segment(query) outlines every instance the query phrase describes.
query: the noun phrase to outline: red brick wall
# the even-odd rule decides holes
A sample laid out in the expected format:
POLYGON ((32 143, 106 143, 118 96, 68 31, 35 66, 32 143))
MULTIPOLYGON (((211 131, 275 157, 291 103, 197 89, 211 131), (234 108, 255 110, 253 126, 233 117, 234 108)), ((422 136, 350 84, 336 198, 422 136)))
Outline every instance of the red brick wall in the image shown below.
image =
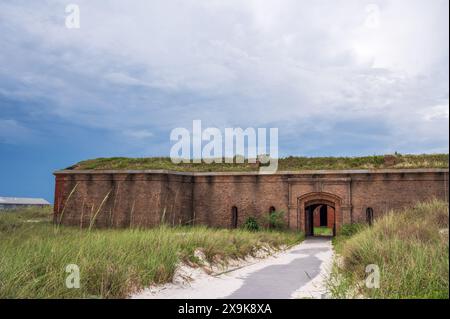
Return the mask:
POLYGON ((89 227, 91 220, 96 227, 108 227, 153 226, 159 224, 163 219, 165 223, 177 225, 187 223, 191 220, 192 194, 192 177, 188 176, 161 174, 127 174, 123 173, 107 174, 77 174, 57 175, 55 203, 64 202, 64 205, 55 205, 55 219, 69 225, 78 225, 82 227, 89 227))
POLYGON ((335 215, 335 211, 333 207, 329 206, 327 206, 327 227, 332 229, 334 226, 335 215))
POLYGON ((278 176, 233 176, 196 176, 194 184, 194 200, 193 207, 196 223, 222 227, 229 227, 231 224, 231 211, 233 206, 238 207, 238 225, 242 225, 248 217, 258 217, 262 223, 269 212, 271 206, 275 207, 276 210, 285 212, 286 224, 288 221, 288 186, 282 178, 278 176))
POLYGON ((313 212, 313 226, 316 227, 320 227, 320 219, 321 207, 323 206, 319 206, 315 208, 313 212))
POLYGON ((448 170, 404 170, 402 171, 360 172, 351 171, 329 172, 280 173, 272 175, 262 175, 243 173, 205 173, 201 174, 137 171, 64 171, 56 173, 55 198, 55 220, 61 220, 65 224, 87 227, 96 214, 94 225, 98 227, 123 227, 136 226, 149 227, 159 224, 163 218, 168 224, 182 224, 192 222, 211 226, 224 227, 231 227, 231 210, 234 205, 238 208, 238 225, 242 225, 248 217, 256 217, 263 221, 272 205, 278 211, 284 211, 286 224, 293 229, 304 230, 304 207, 305 203, 325 204, 325 201, 331 201, 336 210, 328 211, 329 224, 335 220, 337 230, 345 223, 365 221, 365 209, 372 206, 375 219, 388 210, 407 206, 434 197, 442 199, 448 199, 448 170))
MULTIPOLYGON (((334 226, 334 217, 335 219, 334 212, 334 208, 331 206, 327 205, 326 207, 327 211, 327 223, 326 227, 331 228, 331 230, 334 226)), ((320 215, 321 207, 323 206, 319 206, 313 210, 313 223, 314 227, 319 227, 321 226, 320 215)))

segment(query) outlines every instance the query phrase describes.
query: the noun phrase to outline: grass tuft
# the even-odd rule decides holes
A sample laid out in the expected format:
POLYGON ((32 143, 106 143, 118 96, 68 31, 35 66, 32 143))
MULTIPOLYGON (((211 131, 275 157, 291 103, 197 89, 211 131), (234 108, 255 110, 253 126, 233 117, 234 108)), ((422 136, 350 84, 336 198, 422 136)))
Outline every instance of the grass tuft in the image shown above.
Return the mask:
POLYGON ((330 282, 331 293, 336 297, 362 296, 370 298, 449 298, 449 280, 448 203, 436 200, 427 202, 418 204, 412 208, 399 211, 393 211, 375 221, 373 227, 359 227, 354 235, 339 237, 335 239, 335 247, 340 257, 339 262, 335 265, 330 282), (377 264, 380 269, 380 287, 370 289, 365 286, 364 281, 366 274, 365 269, 368 264, 377 264))

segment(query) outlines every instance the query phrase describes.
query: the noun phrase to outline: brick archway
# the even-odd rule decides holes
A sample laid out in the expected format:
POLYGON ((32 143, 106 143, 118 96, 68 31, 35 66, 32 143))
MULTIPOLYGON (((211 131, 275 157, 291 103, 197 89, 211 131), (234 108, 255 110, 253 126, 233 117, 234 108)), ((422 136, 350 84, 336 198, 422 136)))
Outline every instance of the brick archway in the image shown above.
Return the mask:
POLYGON ((324 204, 329 206, 334 207, 335 212, 334 235, 339 231, 342 224, 342 213, 341 209, 342 203, 342 199, 338 196, 331 193, 323 192, 312 192, 303 195, 297 198, 297 229, 306 233, 307 233, 305 221, 306 217, 306 207, 311 205, 320 204, 324 204))

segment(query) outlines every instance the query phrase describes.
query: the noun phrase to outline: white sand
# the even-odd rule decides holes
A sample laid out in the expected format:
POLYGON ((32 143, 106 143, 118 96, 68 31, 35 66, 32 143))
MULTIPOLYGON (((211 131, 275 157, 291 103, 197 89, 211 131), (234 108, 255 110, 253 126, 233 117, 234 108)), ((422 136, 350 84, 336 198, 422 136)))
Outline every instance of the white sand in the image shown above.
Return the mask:
POLYGON ((246 277, 250 274, 269 266, 288 264, 295 259, 307 257, 307 255, 297 253, 295 254, 290 253, 295 250, 304 249, 308 249, 314 247, 325 247, 330 249, 326 251, 314 255, 321 260, 320 273, 305 285, 296 290, 291 296, 291 298, 321 298, 326 292, 324 281, 328 276, 331 267, 333 254, 330 240, 325 245, 322 243, 308 243, 304 242, 287 250, 271 254, 269 257, 263 259, 250 257, 245 260, 234 261, 227 269, 235 269, 228 272, 220 274, 227 268, 213 267, 208 270, 209 274, 201 268, 193 268, 185 266, 178 267, 173 283, 152 286, 138 293, 131 296, 132 299, 212 299, 223 298, 228 296, 241 287, 246 277))

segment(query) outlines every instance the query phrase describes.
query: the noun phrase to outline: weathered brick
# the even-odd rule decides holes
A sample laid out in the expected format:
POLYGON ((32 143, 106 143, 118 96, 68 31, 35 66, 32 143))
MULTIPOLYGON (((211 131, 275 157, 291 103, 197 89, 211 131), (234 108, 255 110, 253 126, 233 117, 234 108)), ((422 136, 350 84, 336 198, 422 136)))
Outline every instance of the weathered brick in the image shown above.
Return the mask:
POLYGON ((389 210, 405 207, 421 201, 433 198, 448 200, 448 169, 416 169, 411 170, 347 171, 281 172, 271 175, 260 175, 256 173, 189 173, 150 171, 73 171, 69 170, 56 172, 54 220, 69 225, 77 225, 87 228, 91 223, 97 227, 150 227, 164 222, 171 225, 188 224, 199 224, 217 227, 231 227, 233 205, 238 208, 238 225, 242 225, 248 217, 255 217, 263 220, 264 215, 268 214, 271 207, 285 212, 285 220, 291 229, 305 230, 305 206, 313 204, 325 204, 329 206, 328 217, 328 227, 336 226, 337 232, 343 224, 355 222, 366 222, 366 208, 372 208, 376 218, 389 210))

